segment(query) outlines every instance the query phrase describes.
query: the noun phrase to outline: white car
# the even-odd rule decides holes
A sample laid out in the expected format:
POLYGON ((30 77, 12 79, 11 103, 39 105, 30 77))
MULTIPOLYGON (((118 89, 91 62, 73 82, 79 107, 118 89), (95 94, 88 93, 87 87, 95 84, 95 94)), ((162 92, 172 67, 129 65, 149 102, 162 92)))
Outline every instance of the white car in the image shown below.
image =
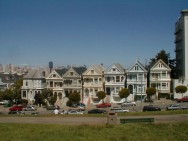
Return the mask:
POLYGON ((68 111, 68 114, 83 114, 83 112, 75 110, 72 110, 68 111))
POLYGON ((124 112, 128 112, 130 111, 125 109, 119 108, 111 108, 110 110, 111 112, 120 113, 124 112))
POLYGON ((122 107, 135 106, 136 106, 136 102, 132 101, 130 102, 124 102, 121 104, 121 108, 122 107))

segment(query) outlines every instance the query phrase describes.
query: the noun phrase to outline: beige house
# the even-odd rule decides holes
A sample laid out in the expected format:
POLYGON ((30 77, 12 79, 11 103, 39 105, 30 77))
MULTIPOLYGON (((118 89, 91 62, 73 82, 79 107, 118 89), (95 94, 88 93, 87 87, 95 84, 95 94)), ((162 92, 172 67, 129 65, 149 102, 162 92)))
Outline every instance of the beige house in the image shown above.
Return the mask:
POLYGON ((98 91, 104 91, 104 69, 103 65, 93 65, 87 69, 83 74, 83 90, 84 94, 83 97, 83 101, 86 105, 87 104, 91 103, 96 104, 100 102, 96 95, 98 91))
POLYGON ((169 66, 163 61, 161 59, 157 61, 150 69, 150 87, 152 87, 156 88, 157 91, 156 98, 160 97, 164 97, 162 95, 170 94, 171 81, 170 74, 171 70, 169 66))

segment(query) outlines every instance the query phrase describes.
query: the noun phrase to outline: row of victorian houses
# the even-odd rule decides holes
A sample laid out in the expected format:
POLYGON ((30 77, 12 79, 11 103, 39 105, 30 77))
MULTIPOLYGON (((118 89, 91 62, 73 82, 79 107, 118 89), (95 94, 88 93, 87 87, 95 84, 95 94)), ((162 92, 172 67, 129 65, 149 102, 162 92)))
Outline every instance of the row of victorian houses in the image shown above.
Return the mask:
POLYGON ((130 93, 129 97, 125 100, 131 101, 134 100, 139 101, 146 97, 146 91, 147 87, 156 87, 157 92, 154 98, 158 98, 159 94, 164 95, 170 94, 171 86, 171 81, 170 74, 171 70, 167 64, 163 60, 158 60, 148 71, 143 64, 138 61, 128 69, 126 69, 120 64, 116 63, 112 64, 109 68, 106 68, 102 65, 93 65, 87 68, 85 67, 73 67, 58 69, 52 69, 50 72, 49 69, 34 69, 29 72, 23 79, 23 84, 21 92, 21 97, 28 100, 33 103, 34 99, 34 95, 41 93, 42 89, 48 88, 53 90, 53 94, 57 94, 57 100, 56 104, 63 107, 68 99, 68 94, 74 92, 79 92, 81 97, 81 101, 86 104, 95 104, 100 103, 96 95, 98 91, 104 91, 107 95, 105 99, 106 102, 117 103, 121 103, 126 99, 120 99, 118 92, 125 87, 129 89, 130 93))

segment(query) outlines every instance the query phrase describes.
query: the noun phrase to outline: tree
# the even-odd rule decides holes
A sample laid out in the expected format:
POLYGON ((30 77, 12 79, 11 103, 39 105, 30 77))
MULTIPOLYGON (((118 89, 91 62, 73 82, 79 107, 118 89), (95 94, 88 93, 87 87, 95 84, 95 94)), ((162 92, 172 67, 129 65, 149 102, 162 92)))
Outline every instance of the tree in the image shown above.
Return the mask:
POLYGON ((80 98, 80 94, 77 92, 73 92, 75 93, 71 93, 68 98, 69 98, 69 100, 72 104, 79 103, 79 102, 81 99, 80 98))
POLYGON ((175 89, 176 93, 181 94, 182 94, 182 97, 183 99, 183 95, 186 91, 187 93, 187 87, 183 85, 178 85, 180 86, 176 86, 175 89))
POLYGON ((170 56, 170 53, 166 53, 166 51, 162 50, 158 53, 157 54, 155 57, 155 58, 150 59, 150 61, 149 66, 150 66, 156 62, 161 59, 162 60, 167 64, 168 64, 170 56))
POLYGON ((41 93, 41 97, 43 101, 44 104, 46 100, 47 101, 51 104, 53 105, 55 102, 54 103, 53 100, 56 100, 58 100, 57 99, 57 95, 56 98, 53 96, 53 91, 54 90, 50 89, 44 88, 46 89, 43 89, 41 93), (51 100, 52 99, 53 99, 52 101, 51 100))
POLYGON ((147 97, 150 102, 150 97, 155 94, 156 94, 156 89, 153 87, 148 87, 146 90, 147 97))
POLYGON ((130 93, 128 89, 126 88, 124 88, 119 91, 119 95, 121 99, 123 98, 127 98, 128 97, 130 93))
POLYGON ((103 104, 104 102, 104 98, 106 97, 106 93, 103 91, 98 91, 96 95, 97 95, 98 99, 102 100, 103 104))

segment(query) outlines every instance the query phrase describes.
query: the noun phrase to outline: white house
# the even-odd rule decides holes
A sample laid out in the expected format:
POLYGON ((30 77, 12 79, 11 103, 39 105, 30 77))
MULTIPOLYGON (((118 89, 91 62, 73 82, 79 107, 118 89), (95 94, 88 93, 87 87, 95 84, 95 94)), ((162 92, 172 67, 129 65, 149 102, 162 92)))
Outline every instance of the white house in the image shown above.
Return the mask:
POLYGON ((129 90, 130 94, 129 99, 137 101, 144 100, 144 99, 146 96, 147 80, 147 72, 148 72, 144 66, 137 60, 136 60, 135 64, 132 65, 127 71, 127 87, 129 90))
POLYGON ((124 68, 121 64, 117 63, 114 63, 112 66, 107 69, 104 73, 105 89, 105 91, 108 97, 109 95, 110 97, 110 102, 115 103, 122 103, 123 101, 124 100, 119 97, 119 91, 123 88, 125 87, 125 83, 126 77, 125 73, 126 73, 124 68))

